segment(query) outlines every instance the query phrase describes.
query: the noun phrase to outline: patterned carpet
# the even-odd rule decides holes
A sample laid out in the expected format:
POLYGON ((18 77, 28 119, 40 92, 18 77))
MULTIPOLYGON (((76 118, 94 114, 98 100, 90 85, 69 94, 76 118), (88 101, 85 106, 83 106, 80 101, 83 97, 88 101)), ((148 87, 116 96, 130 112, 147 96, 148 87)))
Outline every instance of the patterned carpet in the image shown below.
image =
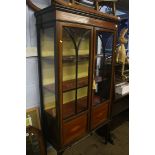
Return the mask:
MULTIPOLYGON (((89 136, 84 140, 76 144, 70 148, 65 151, 63 155, 129 155, 129 123, 130 122, 126 121, 118 127, 112 131, 112 136, 114 140, 114 145, 110 144, 109 143, 105 145, 103 139, 94 133, 92 136, 89 136)), ((55 149, 51 148, 49 149, 48 150, 48 155, 56 155, 55 149)))

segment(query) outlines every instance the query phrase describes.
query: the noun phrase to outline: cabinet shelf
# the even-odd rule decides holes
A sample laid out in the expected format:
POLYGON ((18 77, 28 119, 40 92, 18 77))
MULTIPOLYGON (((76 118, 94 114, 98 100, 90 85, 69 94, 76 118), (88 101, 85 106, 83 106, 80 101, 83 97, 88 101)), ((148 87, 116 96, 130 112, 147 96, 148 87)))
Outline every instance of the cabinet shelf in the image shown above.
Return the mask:
MULTIPOLYGON (((62 57, 63 63, 72 63, 77 61, 76 58, 76 56, 75 55, 71 55, 69 56, 64 56, 62 57)), ((89 60, 89 55, 78 55, 78 62, 83 62, 81 61, 89 60)))
MULTIPOLYGON (((65 119, 75 114, 75 101, 70 101, 70 102, 63 104, 63 118, 65 119)), ((78 113, 83 111, 86 110, 87 110, 87 96, 80 98, 77 100, 77 111, 78 113)))
MULTIPOLYGON (((75 114, 75 101, 72 101, 68 102, 64 104, 63 105, 63 119, 65 119, 75 114)), ((83 111, 87 110, 87 96, 80 98, 77 100, 77 111, 78 113, 83 111)), ((55 108, 51 108, 45 111, 47 112, 47 113, 53 117, 55 117, 54 113, 52 112, 56 109, 55 108)))
MULTIPOLYGON (((63 82, 63 90, 62 88, 63 92, 64 92, 72 90, 76 88, 76 80, 75 79, 73 80, 68 80, 63 82)), ((83 77, 78 79, 78 83, 77 88, 81 88, 87 86, 88 86, 88 77, 83 77)), ((44 85, 44 89, 46 89, 46 90, 54 92, 54 84, 47 84, 49 85, 44 85)))
MULTIPOLYGON (((74 55, 70 55, 66 56, 63 56, 62 59, 63 63, 71 63, 76 62, 76 56, 74 55)), ((78 55, 78 62, 83 62, 81 61, 89 60, 89 55, 85 54, 87 55, 78 55)), ((46 56, 42 57, 42 60, 49 62, 51 62, 51 60, 54 60, 54 56, 46 56)))
MULTIPOLYGON (((69 91, 75 89, 76 87, 76 80, 74 79, 75 80, 70 80, 63 82, 63 92, 69 91)), ((78 78, 77 82, 78 80, 77 84, 78 82, 77 87, 78 88, 79 88, 83 87, 88 86, 88 77, 84 77, 82 78, 78 78)))

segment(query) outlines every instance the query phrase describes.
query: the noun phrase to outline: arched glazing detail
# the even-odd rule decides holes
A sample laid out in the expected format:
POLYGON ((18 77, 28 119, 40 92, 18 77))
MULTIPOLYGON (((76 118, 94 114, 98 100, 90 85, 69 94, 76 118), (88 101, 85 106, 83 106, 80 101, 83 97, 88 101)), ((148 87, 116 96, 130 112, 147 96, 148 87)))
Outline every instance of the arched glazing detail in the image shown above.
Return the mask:
POLYGON ((99 104, 106 100, 110 99, 110 92, 111 82, 112 64, 113 46, 113 37, 114 37, 113 33, 107 32, 97 32, 97 41, 95 65, 94 75, 95 83, 93 95, 93 103, 94 105, 99 104))
POLYGON ((68 27, 63 27, 63 47, 62 54, 63 74, 63 117, 64 119, 76 114, 85 110, 87 110, 88 92, 88 83, 89 67, 89 63, 90 43, 90 34, 91 34, 90 30, 80 28, 68 27))

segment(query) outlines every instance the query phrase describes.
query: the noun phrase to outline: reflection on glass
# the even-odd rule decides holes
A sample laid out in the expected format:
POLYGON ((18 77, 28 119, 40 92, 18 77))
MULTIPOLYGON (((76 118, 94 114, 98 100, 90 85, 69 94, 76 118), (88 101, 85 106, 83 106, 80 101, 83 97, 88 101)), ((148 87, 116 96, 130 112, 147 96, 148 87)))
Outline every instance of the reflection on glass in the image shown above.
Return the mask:
POLYGON ((94 80, 95 85, 93 95, 93 103, 94 105, 102 103, 105 100, 109 99, 110 95, 111 77, 112 61, 113 43, 113 34, 109 32, 98 32, 97 35, 97 47, 95 63, 94 80))
POLYGON ((48 112, 54 117, 56 116, 56 112, 55 107, 56 106, 55 101, 55 74, 54 57, 54 28, 49 28, 41 31, 41 56, 42 74, 43 91, 43 95, 44 109, 48 112))

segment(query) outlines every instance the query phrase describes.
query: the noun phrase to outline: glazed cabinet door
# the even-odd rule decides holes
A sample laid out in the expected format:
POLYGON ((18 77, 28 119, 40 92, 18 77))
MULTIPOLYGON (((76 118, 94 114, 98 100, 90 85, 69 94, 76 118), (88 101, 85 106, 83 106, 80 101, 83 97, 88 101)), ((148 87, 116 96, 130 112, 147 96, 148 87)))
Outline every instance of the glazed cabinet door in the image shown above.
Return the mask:
POLYGON ((88 111, 90 103, 90 85, 89 87, 90 81, 91 51, 92 42, 91 37, 92 39, 92 27, 78 26, 74 24, 67 24, 63 25, 62 23, 62 36, 61 40, 62 44, 62 93, 61 91, 62 97, 62 104, 61 102, 62 110, 62 121, 63 127, 62 131, 63 135, 63 144, 67 144, 81 136, 87 133, 88 127, 88 111))
POLYGON ((101 29, 97 29, 95 30, 94 47, 94 52, 93 79, 92 98, 92 111, 91 113, 92 117, 91 124, 91 128, 93 129, 105 122, 108 118, 109 105, 111 100, 111 99, 112 73, 113 54, 114 44, 114 33, 109 31, 106 31, 101 29))

